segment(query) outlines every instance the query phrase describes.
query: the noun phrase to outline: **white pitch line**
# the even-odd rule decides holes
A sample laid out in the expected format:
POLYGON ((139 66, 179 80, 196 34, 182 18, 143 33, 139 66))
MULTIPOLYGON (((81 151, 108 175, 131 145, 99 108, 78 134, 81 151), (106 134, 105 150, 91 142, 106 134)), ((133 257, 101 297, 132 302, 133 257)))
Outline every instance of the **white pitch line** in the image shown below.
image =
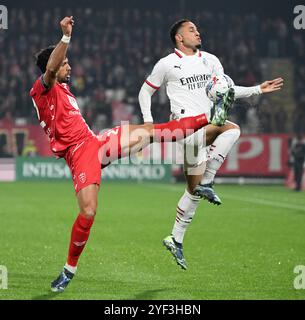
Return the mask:
POLYGON ((221 196, 224 198, 226 198, 234 200, 246 202, 255 204, 264 205, 269 205, 269 206, 282 208, 296 210, 305 211, 305 207, 304 206, 289 204, 290 203, 277 202, 259 198, 258 198, 238 197, 233 195, 227 194, 221 196))
MULTIPOLYGON (((305 211, 305 206, 291 204, 289 203, 271 201, 269 200, 258 198, 240 197, 229 194, 225 194, 220 197, 224 198, 251 203, 261 205, 266 205, 274 207, 289 209, 294 210, 305 211)), ((156 185, 151 185, 149 186, 161 189, 166 189, 166 190, 175 192, 180 191, 180 192, 184 190, 184 188, 176 187, 177 186, 156 185)))

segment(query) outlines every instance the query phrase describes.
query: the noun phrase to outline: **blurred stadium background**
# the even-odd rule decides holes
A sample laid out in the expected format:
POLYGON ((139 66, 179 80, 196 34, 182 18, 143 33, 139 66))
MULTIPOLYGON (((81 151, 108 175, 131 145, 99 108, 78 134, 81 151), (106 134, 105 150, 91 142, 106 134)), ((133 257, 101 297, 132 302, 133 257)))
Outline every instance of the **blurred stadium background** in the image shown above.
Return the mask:
MULTIPOLYGON (((297 135, 305 136, 305 30, 296 30, 293 25, 295 4, 292 1, 1 1, 8 8, 8 30, 0 30, 0 218, 2 231, 0 264, 8 265, 14 273, 13 290, 3 297, 10 298, 48 298, 50 296, 39 294, 42 287, 46 290, 46 283, 34 290, 26 272, 33 272, 39 261, 50 265, 52 273, 40 267, 39 271, 47 283, 57 271, 65 253, 73 211, 77 211, 70 203, 73 202, 73 188, 68 170, 63 163, 50 158, 48 143, 38 123, 35 111, 28 93, 33 82, 40 75, 32 57, 41 48, 60 41, 59 21, 65 15, 74 15, 76 23, 68 56, 72 67, 71 90, 77 98, 82 113, 88 124, 96 132, 117 125, 121 120, 141 123, 142 119, 137 98, 140 87, 157 60, 173 50, 167 30, 175 20, 186 17, 195 22, 200 28, 204 49, 219 57, 227 73, 238 85, 252 86, 265 80, 282 76, 285 81, 284 89, 276 94, 264 95, 252 99, 236 101, 229 119, 241 125, 242 135, 218 175, 216 187, 228 206, 219 211, 205 203, 204 212, 211 212, 217 216, 205 216, 206 221, 201 223, 199 217, 187 238, 194 242, 188 244, 187 258, 202 254, 194 244, 200 240, 202 225, 210 223, 202 241, 215 243, 209 250, 205 248, 203 262, 199 258, 190 262, 207 268, 206 256, 215 258, 215 249, 224 255, 215 262, 213 273, 198 273, 192 279, 186 277, 177 284, 175 293, 158 290, 160 283, 167 288, 168 284, 165 280, 167 276, 174 284, 175 277, 169 270, 176 267, 171 265, 160 270, 153 264, 154 271, 160 272, 148 279, 150 257, 166 265, 168 257, 155 252, 156 242, 168 233, 174 218, 174 207, 184 186, 178 182, 183 180, 181 166, 162 163, 171 163, 166 145, 153 150, 153 157, 161 163, 153 166, 139 164, 106 168, 105 179, 114 180, 105 191, 102 212, 121 212, 127 210, 140 224, 149 225, 157 233, 150 236, 146 229, 145 240, 154 242, 144 243, 149 254, 142 262, 127 259, 134 259, 127 253, 126 243, 132 243, 134 251, 143 257, 148 254, 132 237, 143 237, 142 229, 134 225, 132 235, 126 235, 121 223, 106 213, 103 223, 95 228, 113 227, 110 222, 115 224, 118 233, 125 234, 122 243, 107 230, 103 239, 101 235, 92 235, 92 242, 102 239, 103 243, 109 241, 108 251, 99 252, 93 243, 90 250, 103 256, 108 264, 108 281, 112 281, 110 275, 119 280, 118 274, 134 274, 139 267, 137 276, 131 276, 127 284, 117 282, 103 296, 95 295, 98 289, 83 297, 76 282, 74 295, 69 298, 296 298, 301 296, 293 291, 293 266, 304 262, 304 243, 301 240, 301 229, 305 230, 303 193, 296 195, 286 188, 294 188, 290 149, 297 135), (38 208, 47 207, 39 197, 57 199, 60 209, 54 204, 48 209, 55 214, 49 219, 55 224, 55 217, 60 223, 61 234, 67 234, 63 241, 55 238, 51 227, 43 232, 46 238, 39 233, 52 213, 42 214, 38 208), (203 292, 198 289, 198 280, 205 284, 227 266, 230 274, 230 282, 224 276, 223 283, 226 283, 224 291, 213 284, 203 292), (24 241, 32 241, 33 231, 38 242, 47 239, 53 244, 47 244, 39 254, 26 251, 24 241), (142 199, 137 202, 149 215, 144 217, 124 193, 121 181, 126 180, 127 195, 136 199, 140 192, 142 199), (125 263, 134 263, 134 268, 124 269, 117 250, 114 257, 110 247, 126 252, 125 263), (241 260, 249 253, 252 267, 258 260, 257 269, 243 269, 246 263, 241 260), (276 184, 278 186, 221 186, 222 183, 234 184, 276 184), (24 217, 28 213, 37 221, 36 232, 24 217), (21 250, 33 259, 21 258, 24 274, 19 268, 21 250), (244 290, 252 278, 254 289, 250 293, 244 290), (141 294, 130 294, 131 282, 141 294), (59 241, 56 254, 51 249, 55 241, 59 241), (121 205, 116 199, 116 194, 123 197, 121 205), (213 229, 219 237, 219 243, 213 237, 213 229), (161 199, 151 206, 151 198, 161 199), (236 254, 236 244, 239 241, 240 251, 236 254), (66 210, 72 213, 64 219, 66 210), (291 221, 291 211, 297 213, 291 221), (226 251, 221 236, 226 239, 226 251), (265 268, 273 268, 269 275, 265 268), (238 210, 248 205, 241 214, 238 210), (279 269, 282 260, 285 269, 279 269), (231 238, 236 233, 239 240, 231 238), (166 202, 170 207, 164 208, 166 202)), ((170 110, 164 87, 154 94, 152 108, 155 122, 167 121, 170 110)), ((92 265, 100 262, 83 257, 91 266, 86 270, 94 276, 96 272, 92 265)), ((138 156, 137 160, 145 160, 150 154, 149 150, 138 156)), ((82 286, 86 279, 80 280, 82 286)))
MULTIPOLYGON (((137 97, 141 85, 158 59, 172 51, 168 30, 173 21, 182 17, 188 17, 200 26, 205 50, 219 56, 226 71, 238 85, 252 86, 266 79, 282 76, 285 80, 285 87, 281 92, 236 102, 229 118, 241 126, 243 135, 217 177, 234 177, 238 179, 223 179, 219 182, 244 182, 247 177, 258 178, 254 182, 283 184, 288 177, 292 180, 289 168, 289 145, 296 134, 305 135, 305 68, 304 57, 305 43, 304 30, 296 30, 293 25, 293 3, 271 5, 266 3, 256 7, 250 3, 230 2, 229 8, 224 1, 214 5, 212 1, 187 3, 183 0, 174 3, 157 1, 152 4, 144 4, 140 1, 115 1, 65 2, 53 1, 52 5, 31 0, 26 2, 10 1, 7 5, 9 12, 9 28, 0 32, 1 57, 0 62, 0 158, 0 180, 10 180, 16 178, 12 164, 17 157, 50 156, 47 143, 38 125, 34 108, 28 94, 29 89, 39 73, 34 63, 33 55, 41 48, 58 42, 60 34, 57 21, 65 14, 73 14, 77 22, 73 35, 73 41, 70 48, 70 59, 73 75, 71 86, 86 121, 95 132, 117 125, 121 120, 128 120, 134 123, 141 123, 142 119, 137 97)), ((167 121, 169 115, 169 104, 164 87, 153 98, 153 113, 155 122, 167 121)), ((179 179, 181 171, 175 166, 174 173, 179 179)), ((165 150, 161 156, 167 157, 165 150)))

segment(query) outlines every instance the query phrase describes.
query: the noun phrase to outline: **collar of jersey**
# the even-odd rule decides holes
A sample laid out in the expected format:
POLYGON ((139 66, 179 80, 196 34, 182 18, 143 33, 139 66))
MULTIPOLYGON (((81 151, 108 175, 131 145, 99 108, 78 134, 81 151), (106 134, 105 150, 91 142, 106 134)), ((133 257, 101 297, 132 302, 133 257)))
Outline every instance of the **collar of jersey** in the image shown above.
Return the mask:
POLYGON ((60 86, 66 89, 70 88, 68 87, 70 86, 66 83, 58 83, 60 86))
MULTIPOLYGON (((174 50, 174 53, 180 57, 180 58, 185 57, 191 57, 195 55, 189 56, 187 55, 178 49, 176 47, 174 50)), ((198 51, 194 54, 198 57, 201 57, 202 55, 202 54, 200 50, 196 50, 198 51)))

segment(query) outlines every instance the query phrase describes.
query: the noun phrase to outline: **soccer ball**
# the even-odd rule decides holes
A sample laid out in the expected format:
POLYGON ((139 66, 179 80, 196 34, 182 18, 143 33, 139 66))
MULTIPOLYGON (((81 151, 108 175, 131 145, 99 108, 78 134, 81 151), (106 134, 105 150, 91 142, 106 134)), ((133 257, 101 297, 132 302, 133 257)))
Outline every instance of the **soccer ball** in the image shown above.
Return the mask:
POLYGON ((217 93, 223 94, 227 92, 230 88, 234 86, 234 82, 233 81, 228 75, 222 74, 221 75, 213 76, 212 77, 208 82, 205 89, 206 89, 206 93, 208 97, 211 101, 215 103, 217 100, 217 93))

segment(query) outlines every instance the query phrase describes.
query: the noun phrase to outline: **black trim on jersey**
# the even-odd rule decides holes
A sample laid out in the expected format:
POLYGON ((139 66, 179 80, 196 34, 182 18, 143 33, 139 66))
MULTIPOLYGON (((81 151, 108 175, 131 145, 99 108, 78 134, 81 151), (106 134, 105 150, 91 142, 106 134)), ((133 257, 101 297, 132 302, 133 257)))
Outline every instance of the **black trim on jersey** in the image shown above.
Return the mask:
POLYGON ((42 74, 40 78, 42 84, 46 90, 50 89, 50 87, 45 83, 44 78, 44 74, 42 74))

